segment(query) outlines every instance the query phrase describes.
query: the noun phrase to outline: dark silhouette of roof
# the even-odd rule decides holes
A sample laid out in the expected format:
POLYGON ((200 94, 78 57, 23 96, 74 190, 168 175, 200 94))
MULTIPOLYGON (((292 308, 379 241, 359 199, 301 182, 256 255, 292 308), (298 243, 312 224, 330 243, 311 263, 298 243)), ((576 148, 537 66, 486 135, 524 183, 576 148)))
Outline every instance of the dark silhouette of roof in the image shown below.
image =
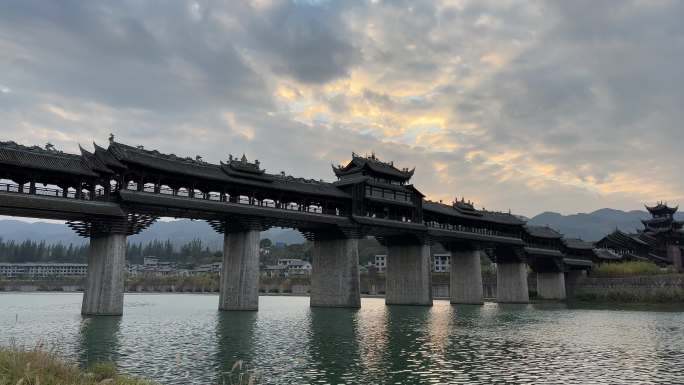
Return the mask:
POLYGON ((449 205, 441 203, 429 201, 423 201, 423 211, 430 211, 445 215, 474 220, 510 225, 522 225, 526 222, 511 214, 480 210, 470 209, 464 209, 463 207, 456 205, 449 205))
POLYGON ((526 231, 530 236, 538 238, 555 239, 562 239, 562 234, 551 228, 546 226, 539 226, 525 225, 524 227, 526 231))
POLYGON ((35 146, 29 147, 18 144, 12 141, 0 142, 0 164, 7 166, 25 167, 31 169, 48 171, 88 178, 99 176, 89 166, 81 156, 62 152, 55 149, 52 145, 48 144, 45 149, 35 146))
POLYGON ((382 162, 373 154, 367 157, 362 157, 352 152, 352 160, 345 166, 332 166, 335 176, 340 177, 359 173, 363 173, 364 170, 368 170, 373 174, 386 176, 392 179, 398 179, 404 181, 409 180, 413 175, 415 171, 415 168, 411 170, 405 168, 401 170, 394 166, 393 162, 382 162))
POLYGON ((595 244, 592 242, 585 241, 581 239, 577 238, 563 238, 563 242, 567 248, 571 249, 580 250, 592 250, 595 248, 595 244))
POLYGON ((678 206, 674 207, 669 207, 665 202, 660 202, 655 206, 651 206, 645 205, 646 208, 652 215, 657 216, 667 215, 671 216, 675 214, 678 210, 678 206))

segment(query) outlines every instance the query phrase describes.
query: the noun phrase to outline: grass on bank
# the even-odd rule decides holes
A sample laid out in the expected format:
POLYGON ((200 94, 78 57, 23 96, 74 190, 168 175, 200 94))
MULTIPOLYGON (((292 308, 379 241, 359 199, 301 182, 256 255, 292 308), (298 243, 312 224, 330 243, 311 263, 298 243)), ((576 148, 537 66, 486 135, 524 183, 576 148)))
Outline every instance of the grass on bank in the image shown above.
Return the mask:
POLYGON ((38 348, 30 350, 24 350, 12 348, 0 348, 0 385, 138 385, 154 385, 154 382, 134 378, 118 374, 115 365, 111 363, 98 363, 85 370, 81 370, 75 365, 70 365, 53 355, 38 348))
POLYGON ((596 266, 591 270, 590 275, 592 277, 604 277, 611 278, 626 277, 650 275, 670 274, 674 272, 671 268, 662 268, 652 262, 642 261, 626 261, 628 262, 605 263, 596 266))
MULTIPOLYGON (((38 347, 30 350, 0 347, 0 385, 157 385, 157 383, 149 380, 135 378, 117 373, 116 364, 109 362, 97 363, 84 370, 80 369, 77 365, 68 363, 54 355, 38 347)), ((254 385, 258 383, 258 379, 256 375, 243 366, 242 360, 238 360, 229 371, 221 373, 220 385, 254 385)))

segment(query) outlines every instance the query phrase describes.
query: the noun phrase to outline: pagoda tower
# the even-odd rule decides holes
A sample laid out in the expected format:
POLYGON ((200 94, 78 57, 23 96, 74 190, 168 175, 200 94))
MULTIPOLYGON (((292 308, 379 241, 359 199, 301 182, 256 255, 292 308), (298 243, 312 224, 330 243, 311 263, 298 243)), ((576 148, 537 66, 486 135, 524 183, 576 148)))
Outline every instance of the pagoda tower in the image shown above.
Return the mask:
POLYGON ((645 227, 642 234, 652 239, 656 240, 657 247, 665 252, 668 258, 673 264, 677 272, 684 272, 681 247, 684 243, 684 232, 682 229, 684 225, 684 221, 678 221, 674 219, 674 214, 678 211, 678 207, 669 207, 666 203, 660 202, 655 207, 646 206, 646 208, 652 216, 652 219, 641 220, 645 227))

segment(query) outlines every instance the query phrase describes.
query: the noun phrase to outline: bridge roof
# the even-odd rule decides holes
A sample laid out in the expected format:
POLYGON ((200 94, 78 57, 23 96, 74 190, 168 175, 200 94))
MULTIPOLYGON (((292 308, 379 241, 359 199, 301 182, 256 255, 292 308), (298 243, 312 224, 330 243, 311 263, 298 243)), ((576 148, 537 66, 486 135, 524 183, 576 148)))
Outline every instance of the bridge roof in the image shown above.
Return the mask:
POLYGON ((207 179, 215 181, 229 182, 230 180, 226 174, 222 171, 220 166, 197 160, 179 157, 174 154, 163 154, 156 150, 147 150, 141 147, 135 147, 115 142, 111 142, 108 150, 120 161, 124 163, 131 163, 169 173, 201 178, 207 179))
POLYGON ((449 205, 437 202, 427 201, 423 201, 423 210, 435 212, 444 215, 472 220, 489 222, 508 225, 522 225, 526 222, 511 214, 471 209, 473 210, 468 210, 456 205, 449 205))
POLYGON ((81 156, 72 154, 68 154, 61 151, 44 149, 37 146, 27 147, 10 141, 8 142, 0 142, 0 164, 9 166, 24 167, 36 170, 41 170, 73 175, 83 177, 97 177, 98 175, 89 167, 81 156))
POLYGON ((546 226, 539 226, 525 225, 524 227, 526 231, 530 236, 538 238, 555 239, 562 239, 562 234, 551 228, 546 226))
POLYGON ((562 240, 566 247, 570 249, 581 250, 592 250, 596 247, 593 242, 589 242, 578 238, 563 238, 562 240))
POLYGON ((164 154, 154 150, 148 150, 114 142, 110 144, 109 151, 120 161, 124 163, 131 163, 172 174, 177 174, 224 183, 235 183, 257 187, 341 198, 350 198, 350 195, 341 190, 331 183, 320 181, 277 174, 268 174, 258 168, 258 164, 243 162, 249 165, 255 165, 255 167, 244 166, 242 161, 231 161, 218 165, 191 158, 184 158, 171 154, 164 154))
POLYGON ((352 160, 345 166, 333 167, 334 174, 339 177, 360 172, 365 169, 377 174, 388 176, 394 179, 407 180, 413 176, 415 169, 410 170, 406 169, 401 169, 401 170, 394 166, 393 162, 383 162, 376 158, 374 154, 369 157, 362 157, 352 152, 352 160))

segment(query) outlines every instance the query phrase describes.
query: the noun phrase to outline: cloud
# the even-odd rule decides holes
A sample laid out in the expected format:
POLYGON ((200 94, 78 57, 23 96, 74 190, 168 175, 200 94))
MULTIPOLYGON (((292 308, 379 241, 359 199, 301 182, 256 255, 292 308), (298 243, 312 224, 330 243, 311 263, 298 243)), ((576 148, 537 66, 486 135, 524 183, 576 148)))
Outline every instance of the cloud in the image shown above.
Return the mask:
POLYGON ((374 153, 401 166, 417 168, 414 183, 433 200, 464 196, 487 208, 532 215, 542 211, 579 212, 605 207, 632 209, 659 199, 684 202, 684 182, 680 177, 684 89, 684 27, 679 21, 684 5, 676 1, 601 3, 580 1, 531 3, 522 1, 273 1, 171 3, 163 1, 80 2, 68 1, 57 4, 29 0, 7 1, 0 4, 0 116, 3 120, 2 138, 30 144, 54 143, 63 150, 77 151, 76 143, 104 142, 112 131, 120 140, 186 156, 202 155, 215 163, 233 153, 259 159, 269 171, 331 180, 330 163, 348 159, 352 151, 374 153))

